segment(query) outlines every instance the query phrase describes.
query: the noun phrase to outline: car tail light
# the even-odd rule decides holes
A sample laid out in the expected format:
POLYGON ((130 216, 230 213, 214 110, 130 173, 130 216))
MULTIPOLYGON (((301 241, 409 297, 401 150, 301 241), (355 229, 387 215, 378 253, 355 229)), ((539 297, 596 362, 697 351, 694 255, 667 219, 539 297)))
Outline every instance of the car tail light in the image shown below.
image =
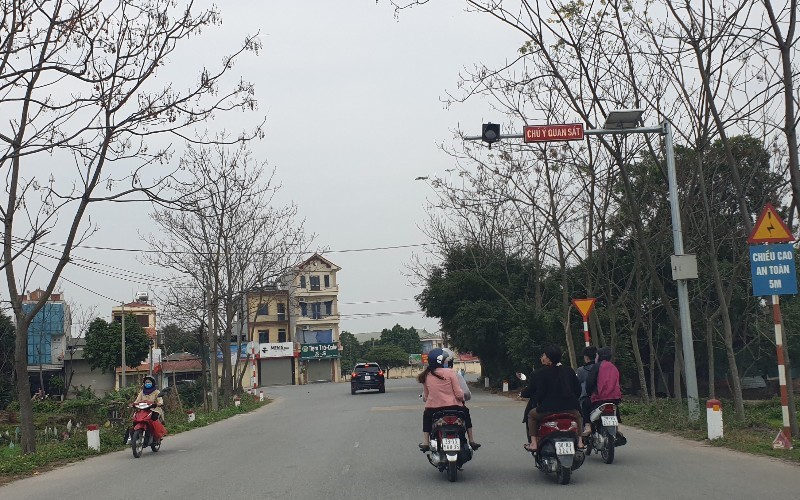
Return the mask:
POLYGON ((353 379, 357 378, 357 373, 355 372, 353 372, 351 376, 352 379, 353 377, 353 379))
POLYGON ((383 376, 384 374, 384 373, 381 369, 378 373, 378 376, 383 376))
POLYGON ((457 423, 459 417, 455 416, 444 416, 443 419, 445 423, 449 425, 453 425, 457 423))

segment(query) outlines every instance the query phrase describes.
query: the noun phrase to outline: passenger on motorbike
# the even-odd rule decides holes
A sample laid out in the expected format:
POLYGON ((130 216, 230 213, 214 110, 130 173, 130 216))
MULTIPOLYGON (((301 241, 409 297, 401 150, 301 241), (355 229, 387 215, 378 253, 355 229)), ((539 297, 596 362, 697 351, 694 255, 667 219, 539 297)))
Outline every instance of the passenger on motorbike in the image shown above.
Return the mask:
POLYGON ((597 352, 597 348, 593 346, 586 346, 583 351, 584 365, 578 368, 576 372, 578 380, 581 385, 581 394, 579 398, 580 408, 581 408, 584 425, 583 435, 586 436, 590 434, 591 430, 589 415, 590 398, 586 390, 586 381, 591 370, 595 364, 597 352))
MULTIPOLYGON (((590 401, 585 408, 585 414, 588 415, 596 408, 605 403, 614 403, 617 407, 617 420, 621 422, 618 408, 622 397, 619 371, 611 360, 613 353, 611 347, 602 347, 597 350, 597 361, 590 371, 586 383, 586 391, 590 396, 590 401)), ((617 435, 617 442, 621 445, 627 441, 618 430, 617 435)))
MULTIPOLYGON (((529 386, 519 396, 530 399, 527 419, 528 433, 532 442, 524 444, 526 451, 535 451, 538 446, 538 423, 540 418, 553 413, 564 413, 571 414, 576 420, 580 430, 582 421, 578 398, 581 392, 581 388, 575 373, 571 368, 559 364, 562 356, 560 347, 553 345, 546 345, 542 347, 541 360, 543 367, 533 373, 529 386)), ((580 435, 578 441, 578 449, 584 448, 580 435)))
POLYGON ((423 384, 423 399, 425 403, 425 409, 423 413, 423 442, 418 445, 422 451, 428 451, 430 447, 430 434, 432 427, 432 416, 437 411, 448 409, 459 410, 465 413, 465 424, 470 442, 474 450, 477 443, 472 443, 471 432, 472 424, 468 410, 463 406, 464 400, 464 395, 455 372, 449 369, 444 369, 446 355, 442 349, 432 349, 428 354, 428 366, 417 378, 418 382, 423 384))
POLYGON ((464 395, 464 403, 461 408, 466 415, 466 418, 469 422, 467 429, 468 440, 473 450, 477 450, 481 445, 474 440, 469 410, 466 406, 465 403, 471 399, 471 392, 462 373, 454 369, 454 352, 447 348, 442 348, 445 355, 445 362, 444 367, 453 370, 456 374, 460 386, 464 395))
POLYGON ((144 376, 142 388, 135 399, 134 404, 141 402, 148 402, 156 404, 156 408, 153 408, 152 420, 156 421, 160 420, 163 424, 163 400, 160 396, 160 391, 156 387, 156 380, 151 376, 144 376))

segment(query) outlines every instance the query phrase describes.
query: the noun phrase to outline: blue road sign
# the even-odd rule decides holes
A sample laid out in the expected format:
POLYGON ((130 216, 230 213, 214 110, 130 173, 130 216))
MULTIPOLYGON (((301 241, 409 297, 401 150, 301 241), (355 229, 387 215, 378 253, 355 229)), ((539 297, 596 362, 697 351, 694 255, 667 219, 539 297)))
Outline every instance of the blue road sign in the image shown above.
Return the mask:
POLYGON ((783 295, 797 295, 797 280, 793 244, 770 244, 768 245, 750 245, 750 256, 751 272, 754 296, 783 295))

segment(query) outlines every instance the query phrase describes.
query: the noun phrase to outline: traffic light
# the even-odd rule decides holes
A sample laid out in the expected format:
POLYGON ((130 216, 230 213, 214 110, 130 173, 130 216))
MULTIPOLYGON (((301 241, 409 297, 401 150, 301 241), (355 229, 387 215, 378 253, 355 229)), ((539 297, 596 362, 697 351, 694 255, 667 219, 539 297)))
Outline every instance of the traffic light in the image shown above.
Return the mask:
POLYGON ((500 139, 500 124, 495 124, 490 122, 482 125, 482 134, 481 139, 490 145, 496 142, 500 139))

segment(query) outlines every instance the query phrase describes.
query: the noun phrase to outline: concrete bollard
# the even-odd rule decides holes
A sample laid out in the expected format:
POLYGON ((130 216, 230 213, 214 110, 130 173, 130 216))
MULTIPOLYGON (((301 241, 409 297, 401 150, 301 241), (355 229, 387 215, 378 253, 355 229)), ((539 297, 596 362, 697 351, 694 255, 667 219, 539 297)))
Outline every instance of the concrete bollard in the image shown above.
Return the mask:
POLYGON ((235 407, 239 407, 241 403, 241 401, 239 397, 235 397, 234 400, 235 407))
POLYGON ((95 424, 87 425, 87 440, 88 448, 96 451, 100 451, 100 443, 99 426, 95 424))
POLYGON ((189 410, 186 412, 187 416, 187 420, 188 422, 192 422, 195 421, 195 417, 196 417, 194 410, 189 410))
POLYGON ((713 399, 707 401, 707 417, 708 439, 711 440, 723 438, 723 422, 721 401, 713 399))
POLYGON ((485 389, 489 389, 490 385, 490 382, 488 377, 485 377, 484 379, 485 385, 485 389))
POLYGON ((263 390, 261 391, 259 391, 259 401, 264 401, 264 394, 263 390))
POLYGON ((508 392, 509 390, 509 385, 508 380, 503 380, 503 384, 502 389, 503 387, 503 392, 508 392))

